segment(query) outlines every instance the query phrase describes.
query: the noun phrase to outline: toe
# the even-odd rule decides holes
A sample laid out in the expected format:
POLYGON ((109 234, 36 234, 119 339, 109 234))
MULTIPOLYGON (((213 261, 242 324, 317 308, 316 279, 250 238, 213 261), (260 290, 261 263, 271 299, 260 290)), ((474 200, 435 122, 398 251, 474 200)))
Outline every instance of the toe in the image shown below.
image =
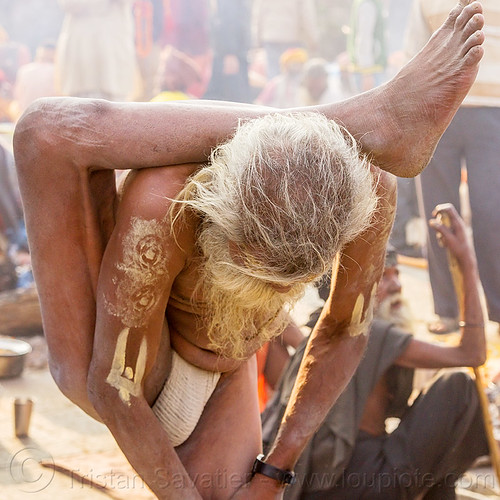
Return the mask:
POLYGON ((465 38, 469 38, 474 33, 482 30, 484 26, 484 15, 478 13, 472 16, 463 29, 463 33, 465 38))
POLYGON ((466 26, 473 17, 477 14, 482 14, 482 7, 480 3, 475 1, 464 7, 456 19, 455 26, 458 30, 464 30, 466 26))
POLYGON ((470 49, 464 54, 464 58, 463 59, 466 65, 472 66, 477 65, 482 58, 484 54, 484 50, 482 46, 480 45, 472 45, 470 49))
POLYGON ((481 31, 477 31, 470 35, 466 41, 463 46, 463 54, 464 56, 468 54, 473 48, 477 47, 482 49, 481 45, 482 45, 485 39, 485 34, 481 31))

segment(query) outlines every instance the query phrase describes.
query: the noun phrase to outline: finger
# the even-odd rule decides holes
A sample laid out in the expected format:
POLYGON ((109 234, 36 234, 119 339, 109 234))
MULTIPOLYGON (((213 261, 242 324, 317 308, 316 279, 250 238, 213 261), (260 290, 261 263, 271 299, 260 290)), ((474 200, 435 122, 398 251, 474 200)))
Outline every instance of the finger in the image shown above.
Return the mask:
POLYGON ((439 219, 433 219, 429 220, 430 227, 435 230, 437 239, 439 246, 443 247, 448 246, 448 241, 449 241, 455 238, 455 234, 451 228, 441 223, 439 219))
POLYGON ((466 227, 465 223, 453 205, 449 204, 444 204, 442 205, 438 205, 435 210, 437 212, 436 219, 441 223, 451 228, 452 231, 459 240, 463 240, 466 236, 466 227))
POLYGON ((454 207, 451 203, 441 203, 443 204, 438 204, 434 209, 432 213, 432 215, 436 218, 439 213, 446 213, 453 212, 453 210, 456 214, 456 211, 454 207))

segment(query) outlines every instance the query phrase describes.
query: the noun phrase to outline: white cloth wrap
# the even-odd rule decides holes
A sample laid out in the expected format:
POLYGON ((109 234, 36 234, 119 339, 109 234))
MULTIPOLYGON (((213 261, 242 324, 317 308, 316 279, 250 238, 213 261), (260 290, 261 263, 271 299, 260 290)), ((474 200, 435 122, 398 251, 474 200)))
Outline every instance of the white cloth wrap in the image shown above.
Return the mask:
POLYGON ((164 386, 152 408, 153 412, 160 422, 167 434, 170 441, 175 448, 187 440, 197 425, 206 404, 213 392, 220 378, 220 373, 207 371, 194 366, 186 361, 174 351, 173 352, 171 372, 164 386))

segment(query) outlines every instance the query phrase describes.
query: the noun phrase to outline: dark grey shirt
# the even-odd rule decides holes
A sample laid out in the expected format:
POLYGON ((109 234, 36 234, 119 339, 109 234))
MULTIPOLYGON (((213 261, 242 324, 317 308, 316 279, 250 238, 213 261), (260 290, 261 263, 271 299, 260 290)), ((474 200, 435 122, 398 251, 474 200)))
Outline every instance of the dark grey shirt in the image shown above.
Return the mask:
MULTIPOLYGON (((295 469, 299 481, 293 486, 286 489, 285 496, 286 500, 295 500, 299 498, 302 491, 316 491, 331 488, 340 477, 351 457, 367 398, 378 380, 391 366, 396 358, 405 350, 412 336, 387 322, 375 319, 371 328, 368 345, 364 356, 353 377, 300 457, 295 469)), ((277 392, 266 408, 262 416, 264 449, 271 445, 275 437, 293 387, 306 345, 305 340, 291 360, 282 378, 277 392)), ((413 369, 392 369, 390 384, 394 389, 394 403, 389 416, 400 416, 406 407, 408 398, 412 390, 413 369)))

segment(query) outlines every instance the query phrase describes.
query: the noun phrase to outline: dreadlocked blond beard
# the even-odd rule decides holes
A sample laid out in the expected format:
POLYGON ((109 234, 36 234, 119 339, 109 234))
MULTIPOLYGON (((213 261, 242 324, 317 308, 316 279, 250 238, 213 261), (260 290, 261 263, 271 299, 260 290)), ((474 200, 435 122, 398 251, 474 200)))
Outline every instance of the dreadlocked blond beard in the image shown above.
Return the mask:
POLYGON ((227 243, 222 242, 217 250, 213 247, 207 258, 203 258, 199 270, 199 280, 197 288, 201 291, 206 310, 203 316, 204 325, 211 343, 210 348, 221 355, 235 359, 245 359, 266 342, 279 335, 289 320, 288 313, 293 306, 302 296, 307 285, 306 283, 298 283, 285 293, 276 291, 270 283, 244 273, 235 265, 227 248, 227 243))
POLYGON ((400 293, 393 294, 384 299, 378 306, 375 315, 377 318, 385 320, 395 324, 397 326, 405 331, 412 332, 414 328, 413 316, 409 304, 407 300, 402 297, 400 293), (393 307, 393 304, 398 303, 399 303, 397 308, 393 307))

